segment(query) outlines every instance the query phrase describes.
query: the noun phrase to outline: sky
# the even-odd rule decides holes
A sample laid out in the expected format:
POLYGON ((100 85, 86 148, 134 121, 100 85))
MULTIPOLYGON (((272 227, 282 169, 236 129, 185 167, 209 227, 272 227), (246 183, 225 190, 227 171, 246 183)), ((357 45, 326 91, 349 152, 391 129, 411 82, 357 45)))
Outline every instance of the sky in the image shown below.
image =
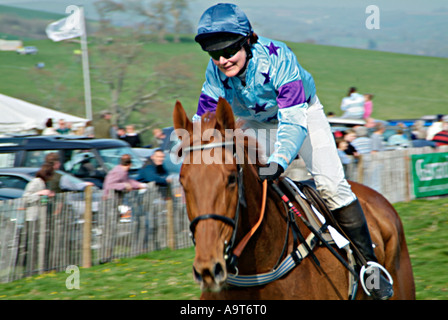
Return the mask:
MULTIPOLYGON (((321 44, 361 48, 370 48, 387 51, 448 57, 448 0, 315 0, 311 1, 289 0, 235 0, 231 2, 238 5, 246 14, 250 20, 255 31, 260 35, 281 40, 287 40, 295 42, 312 42, 321 44), (365 24, 370 14, 365 12, 368 5, 375 5, 378 9, 379 29, 368 29, 365 24)), ((95 0, 0 0, 0 4, 11 5, 54 12, 65 15, 65 8, 72 4, 84 6, 88 18, 93 19, 97 17, 93 4, 95 0)), ((201 14, 209 7, 219 2, 207 0, 189 0, 189 17, 192 25, 196 26, 201 14)))

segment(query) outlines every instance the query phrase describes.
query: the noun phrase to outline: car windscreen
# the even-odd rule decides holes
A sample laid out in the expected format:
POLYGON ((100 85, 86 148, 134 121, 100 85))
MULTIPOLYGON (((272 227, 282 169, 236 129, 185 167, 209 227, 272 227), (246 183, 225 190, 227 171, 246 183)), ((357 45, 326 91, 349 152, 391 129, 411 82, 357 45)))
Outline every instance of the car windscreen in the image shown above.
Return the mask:
POLYGON ((95 153, 90 149, 75 149, 73 150, 64 150, 64 155, 65 161, 63 165, 64 166, 64 170, 78 177, 88 178, 89 177, 103 177, 105 174, 104 170, 99 161, 95 156, 95 153))
POLYGON ((120 159, 122 155, 127 154, 131 155, 132 161, 131 170, 135 170, 139 169, 143 166, 143 162, 140 159, 130 147, 121 147, 117 148, 99 149, 98 151, 102 159, 108 170, 112 169, 116 166, 120 164, 120 159))
POLYGON ((52 153, 58 153, 58 150, 29 150, 31 151, 26 151, 24 161, 22 166, 27 167, 40 167, 44 162, 45 164, 45 158, 47 154, 52 153))

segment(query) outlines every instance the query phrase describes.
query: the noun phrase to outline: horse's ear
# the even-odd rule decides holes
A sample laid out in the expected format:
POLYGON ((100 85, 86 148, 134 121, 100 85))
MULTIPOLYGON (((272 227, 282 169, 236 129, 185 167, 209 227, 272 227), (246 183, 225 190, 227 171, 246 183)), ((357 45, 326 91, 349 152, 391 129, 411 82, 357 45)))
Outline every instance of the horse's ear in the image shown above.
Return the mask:
POLYGON ((191 121, 188 118, 184 109, 182 105, 179 101, 176 101, 175 107, 173 113, 173 119, 174 129, 176 130, 176 134, 180 137, 184 136, 181 129, 188 131, 190 134, 193 130, 193 125, 191 121))
POLYGON ((220 97, 218 100, 216 112, 216 120, 222 130, 229 129, 235 129, 235 122, 234 115, 232 109, 230 105, 225 98, 220 97))

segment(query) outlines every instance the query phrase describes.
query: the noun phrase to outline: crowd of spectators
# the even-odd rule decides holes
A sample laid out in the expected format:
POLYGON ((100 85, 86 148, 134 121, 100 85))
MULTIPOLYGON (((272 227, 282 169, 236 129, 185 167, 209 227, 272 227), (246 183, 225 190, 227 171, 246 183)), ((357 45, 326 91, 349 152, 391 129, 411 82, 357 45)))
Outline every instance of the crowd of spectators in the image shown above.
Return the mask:
POLYGON ((342 163, 345 165, 352 162, 352 158, 356 160, 360 155, 370 154, 388 150, 429 146, 435 148, 448 144, 448 115, 438 115, 436 120, 430 126, 426 128, 423 120, 418 120, 409 128, 402 123, 400 123, 393 129, 395 133, 386 135, 385 134, 387 128, 384 122, 378 121, 373 124, 371 123, 361 126, 356 126, 343 132, 337 131, 334 135, 342 163))

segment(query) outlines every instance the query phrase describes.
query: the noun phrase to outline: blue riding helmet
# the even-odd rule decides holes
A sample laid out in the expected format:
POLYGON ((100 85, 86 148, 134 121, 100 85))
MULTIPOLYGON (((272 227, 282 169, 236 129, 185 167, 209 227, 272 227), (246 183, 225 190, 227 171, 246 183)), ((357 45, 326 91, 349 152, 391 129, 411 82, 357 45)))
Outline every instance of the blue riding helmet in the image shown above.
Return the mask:
POLYGON ((234 44, 244 38, 250 36, 253 32, 252 27, 247 17, 239 7, 233 4, 225 3, 221 3, 207 9, 200 18, 198 25, 198 32, 194 40, 199 43, 204 51, 212 51, 224 49, 234 44))

